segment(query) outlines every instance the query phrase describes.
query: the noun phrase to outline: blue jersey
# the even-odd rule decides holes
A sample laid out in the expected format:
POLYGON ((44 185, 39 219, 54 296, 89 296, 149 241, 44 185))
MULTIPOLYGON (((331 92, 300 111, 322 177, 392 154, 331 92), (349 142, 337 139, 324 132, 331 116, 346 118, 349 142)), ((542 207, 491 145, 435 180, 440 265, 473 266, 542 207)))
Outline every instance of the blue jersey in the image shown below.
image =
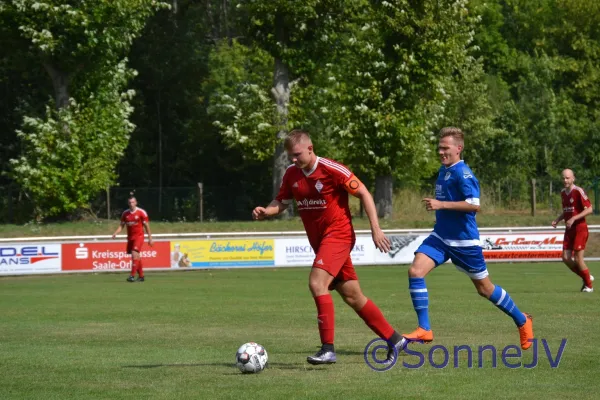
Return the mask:
MULTIPOLYGON (((454 202, 465 201, 471 204, 479 205, 480 197, 480 190, 478 181, 469 167, 462 160, 457 163, 449 167, 442 166, 439 171, 435 192, 437 200, 454 202)), ((436 210, 436 222, 433 234, 449 246, 456 247, 476 246, 480 245, 475 212, 464 212, 452 210, 436 210)))

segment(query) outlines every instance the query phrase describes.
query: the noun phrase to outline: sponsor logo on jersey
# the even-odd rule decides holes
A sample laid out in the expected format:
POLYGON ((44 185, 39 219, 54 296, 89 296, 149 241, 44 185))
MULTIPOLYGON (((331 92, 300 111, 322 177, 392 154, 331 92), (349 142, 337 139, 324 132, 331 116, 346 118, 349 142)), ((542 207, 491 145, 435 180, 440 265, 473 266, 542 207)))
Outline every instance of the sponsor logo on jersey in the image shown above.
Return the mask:
POLYGON ((317 180, 316 185, 315 183, 315 187, 319 193, 320 193, 323 187, 324 186, 320 180, 317 180))
POLYGON ((467 169, 465 169, 467 168, 463 169, 463 178, 466 179, 471 178, 473 177, 471 172, 467 169))
POLYGON ((326 208, 327 204, 325 200, 323 199, 309 199, 305 198, 305 199, 297 201, 297 204, 299 208, 306 208, 310 207, 315 208, 326 208))

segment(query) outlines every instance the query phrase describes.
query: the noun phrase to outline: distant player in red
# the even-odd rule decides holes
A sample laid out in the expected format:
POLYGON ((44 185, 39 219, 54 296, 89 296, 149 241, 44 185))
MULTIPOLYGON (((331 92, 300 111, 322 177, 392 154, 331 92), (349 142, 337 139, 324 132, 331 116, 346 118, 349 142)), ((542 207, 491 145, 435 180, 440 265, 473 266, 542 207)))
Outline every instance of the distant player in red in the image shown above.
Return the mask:
POLYGON ((565 169, 562 173, 562 179, 564 184, 564 188, 561 193, 563 212, 552 222, 552 226, 556 227, 561 220, 565 220, 566 227, 563 244, 563 251, 562 260, 574 273, 581 277, 583 281, 582 292, 593 292, 593 283, 594 277, 590 275, 589 270, 584 260, 584 252, 588 237, 588 228, 585 217, 593 212, 591 203, 584 191, 584 190, 574 184, 575 178, 573 171, 569 169, 565 169))
POLYGON ((119 226, 112 236, 114 238, 121 232, 123 227, 127 225, 127 253, 132 255, 132 266, 131 273, 127 281, 134 282, 136 271, 138 274, 137 282, 144 282, 144 275, 140 253, 144 243, 144 229, 148 235, 148 244, 152 247, 153 243, 149 226, 149 221, 147 213, 142 209, 137 207, 137 200, 132 194, 128 200, 129 208, 123 212, 119 226))
POLYGON ((252 213, 255 221, 280 214, 295 200, 310 243, 316 255, 309 278, 309 287, 316 303, 318 324, 322 348, 313 356, 308 356, 307 361, 312 364, 329 364, 337 362, 334 347, 334 303, 329 291, 335 289, 377 335, 388 342, 388 354, 385 363, 394 364, 402 338, 389 324, 377 306, 362 293, 350 255, 355 243, 355 234, 352 225, 348 193, 361 199, 370 221, 373 240, 377 248, 383 252, 389 252, 391 243, 379 227, 374 201, 366 188, 354 174, 345 166, 334 161, 316 156, 309 134, 300 130, 291 131, 284 142, 288 155, 294 164, 288 168, 283 178, 279 193, 267 207, 256 207, 252 213))

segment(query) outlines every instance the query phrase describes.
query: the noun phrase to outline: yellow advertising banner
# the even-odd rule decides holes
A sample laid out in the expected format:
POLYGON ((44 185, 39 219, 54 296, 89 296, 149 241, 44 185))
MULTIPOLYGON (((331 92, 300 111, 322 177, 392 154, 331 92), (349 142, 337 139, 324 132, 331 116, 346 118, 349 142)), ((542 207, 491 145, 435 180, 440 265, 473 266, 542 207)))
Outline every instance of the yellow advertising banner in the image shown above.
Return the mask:
POLYGON ((236 239, 234 240, 203 240, 181 241, 171 241, 171 263, 173 268, 182 267, 242 267, 265 266, 274 265, 274 239, 236 239))

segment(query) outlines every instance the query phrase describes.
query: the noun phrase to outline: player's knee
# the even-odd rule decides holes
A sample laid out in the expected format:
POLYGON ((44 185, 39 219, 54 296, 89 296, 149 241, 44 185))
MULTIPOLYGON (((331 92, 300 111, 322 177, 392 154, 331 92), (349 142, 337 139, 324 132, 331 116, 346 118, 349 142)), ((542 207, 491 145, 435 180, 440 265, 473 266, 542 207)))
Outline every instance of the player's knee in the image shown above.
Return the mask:
POLYGON ((317 279, 311 277, 310 279, 309 277, 309 289, 313 295, 313 296, 317 296, 322 295, 328 293, 328 287, 327 283, 317 279))
POLYGON ((490 297, 492 293, 484 287, 480 286, 479 286, 476 288, 478 293, 481 297, 488 298, 490 297))
POLYGON ((568 264, 570 262, 570 258, 566 255, 564 254, 563 253, 562 258, 563 263, 568 264))
POLYGON ((422 278, 425 276, 423 268, 422 269, 419 265, 413 264, 412 264, 408 270, 408 276, 411 278, 422 278))
POLYGON ((360 296, 357 295, 353 293, 354 294, 344 295, 343 298, 344 302, 353 308, 356 308, 360 301, 360 296))

